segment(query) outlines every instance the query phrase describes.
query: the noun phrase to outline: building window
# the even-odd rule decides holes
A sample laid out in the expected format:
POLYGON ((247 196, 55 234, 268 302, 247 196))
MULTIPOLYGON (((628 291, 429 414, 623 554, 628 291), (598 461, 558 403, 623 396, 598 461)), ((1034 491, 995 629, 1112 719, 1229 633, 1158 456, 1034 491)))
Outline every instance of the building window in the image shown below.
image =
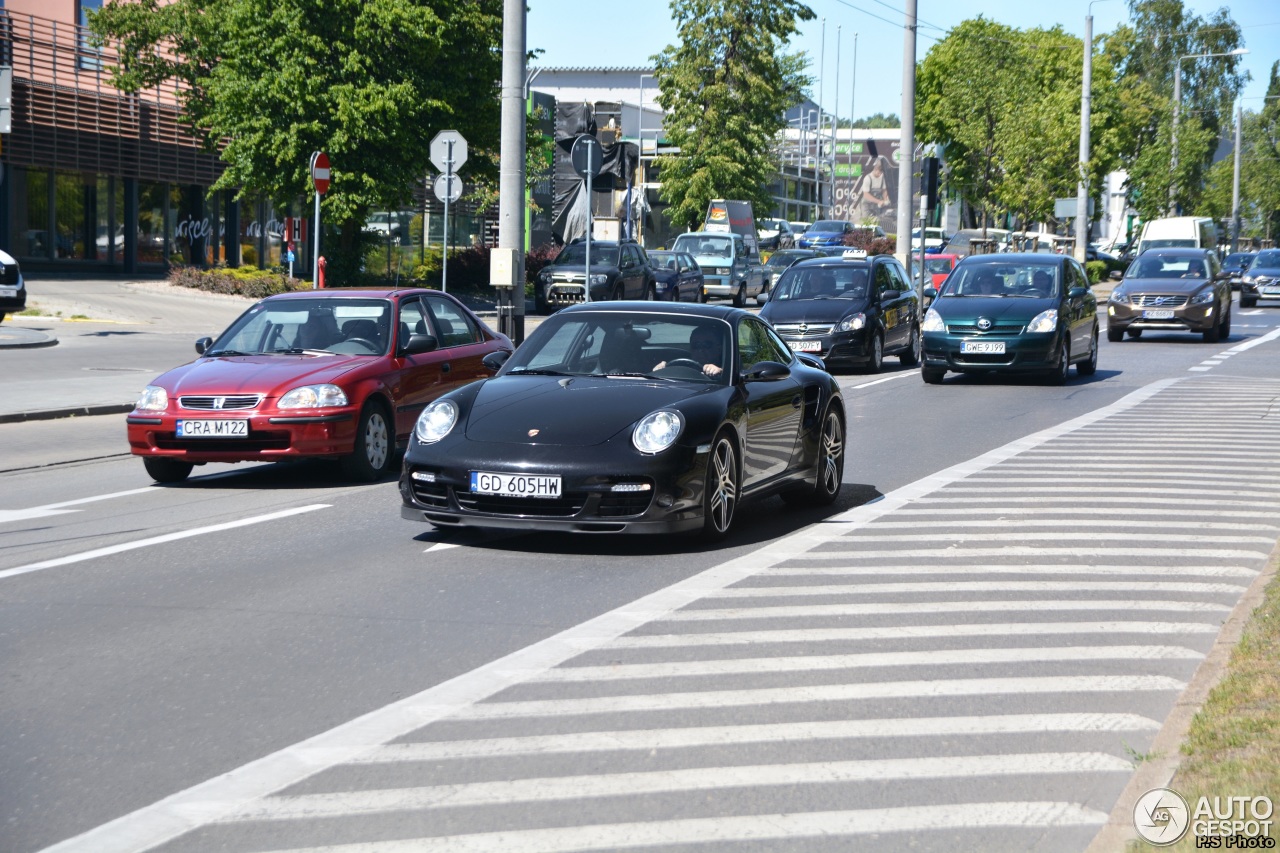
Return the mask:
POLYGON ((86 70, 100 70, 102 66, 101 51, 93 44, 91 35, 88 29, 88 13, 102 8, 102 0, 77 0, 77 45, 78 49, 77 64, 79 69, 86 70))

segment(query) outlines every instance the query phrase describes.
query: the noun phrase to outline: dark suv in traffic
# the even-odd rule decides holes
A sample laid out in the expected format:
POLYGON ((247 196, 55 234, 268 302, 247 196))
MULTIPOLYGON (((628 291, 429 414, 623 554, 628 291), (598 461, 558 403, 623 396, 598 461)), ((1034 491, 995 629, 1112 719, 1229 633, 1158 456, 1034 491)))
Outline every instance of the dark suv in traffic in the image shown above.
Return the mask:
MULTIPOLYGON (((590 301, 633 299, 651 300, 656 298, 656 282, 653 270, 643 248, 635 241, 614 241, 592 240, 590 244, 590 301)), ((564 246, 555 260, 540 271, 535 286, 536 308, 541 313, 548 313, 562 307, 587 301, 587 245, 585 241, 574 241, 564 246)))

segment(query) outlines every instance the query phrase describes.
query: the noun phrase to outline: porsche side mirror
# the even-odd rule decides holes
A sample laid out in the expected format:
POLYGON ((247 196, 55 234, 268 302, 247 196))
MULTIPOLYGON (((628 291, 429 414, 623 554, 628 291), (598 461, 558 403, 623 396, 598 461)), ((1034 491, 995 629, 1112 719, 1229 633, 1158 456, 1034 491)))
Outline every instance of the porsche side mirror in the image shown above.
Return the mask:
POLYGON ((764 361, 756 364, 742 374, 745 381, 775 381, 783 379, 790 375, 790 368, 786 365, 773 361, 764 361))
POLYGON ((206 336, 198 339, 194 344, 197 354, 202 355, 212 346, 213 340, 212 338, 206 336))
POLYGON ((488 354, 482 360, 482 364, 488 369, 494 372, 498 371, 510 357, 512 353, 504 350, 500 350, 488 354))

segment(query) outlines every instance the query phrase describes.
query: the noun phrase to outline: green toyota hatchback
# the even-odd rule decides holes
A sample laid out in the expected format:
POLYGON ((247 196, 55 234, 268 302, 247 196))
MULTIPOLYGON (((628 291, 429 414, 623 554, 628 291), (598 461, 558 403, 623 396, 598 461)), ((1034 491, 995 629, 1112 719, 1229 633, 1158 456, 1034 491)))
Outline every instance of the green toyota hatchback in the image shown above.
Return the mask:
POLYGON ((1083 269, 1072 257, 1057 254, 1005 253, 969 256, 960 261, 939 290, 925 288, 925 297, 935 297, 922 323, 923 350, 922 377, 929 384, 941 383, 947 371, 1039 373, 1056 385, 1066 381, 1071 363, 1076 365, 1078 375, 1091 376, 1097 368, 1099 329, 1096 300, 1083 269))

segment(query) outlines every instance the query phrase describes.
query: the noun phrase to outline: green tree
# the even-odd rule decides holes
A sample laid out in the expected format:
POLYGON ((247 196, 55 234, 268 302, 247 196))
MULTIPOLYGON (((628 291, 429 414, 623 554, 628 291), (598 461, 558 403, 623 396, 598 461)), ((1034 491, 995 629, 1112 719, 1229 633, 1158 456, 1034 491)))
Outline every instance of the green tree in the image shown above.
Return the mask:
MULTIPOLYGON (((331 186, 323 201, 325 220, 340 224, 340 256, 330 268, 340 278, 359 264, 363 224, 369 210, 396 207, 428 171, 430 139, 438 129, 458 129, 478 152, 495 149, 498 141, 501 20, 501 0, 180 0, 162 5, 160 0, 113 0, 90 18, 92 31, 104 42, 118 43, 121 61, 112 71, 113 84, 125 92, 138 92, 169 79, 183 83, 183 120, 210 149, 220 148, 226 168, 212 189, 236 189, 241 197, 286 198, 308 194, 310 152, 327 151, 332 164, 331 186)), ((492 169, 484 157, 476 157, 467 168, 492 169)))
POLYGON ((678 26, 679 42, 653 57, 659 91, 658 101, 667 113, 663 126, 667 139, 680 153, 659 158, 662 175, 661 197, 670 205, 667 212, 675 224, 693 228, 701 222, 711 198, 750 200, 758 211, 774 206, 768 188, 777 168, 772 151, 785 124, 784 112, 798 102, 810 80, 804 73, 805 55, 782 53, 797 28, 797 21, 811 20, 815 13, 797 0, 671 0, 670 7, 678 26))
POLYGON ((1130 22, 1106 37, 1104 49, 1116 69, 1127 111, 1123 165, 1128 172, 1132 201, 1144 220, 1165 215, 1170 207, 1170 187, 1177 207, 1198 212, 1204 178, 1222 129, 1231 126, 1231 106, 1249 76, 1239 72, 1240 57, 1220 56, 1181 59, 1206 54, 1224 54, 1243 46, 1241 31, 1224 6, 1206 18, 1188 13, 1180 0, 1130 0, 1130 22), (1173 174, 1172 141, 1172 112, 1175 73, 1180 66, 1182 77, 1178 138, 1177 175, 1173 174))
POLYGON ((852 121, 848 119, 839 119, 838 127, 845 128, 868 129, 889 129, 901 127, 901 118, 896 114, 878 113, 852 121))

